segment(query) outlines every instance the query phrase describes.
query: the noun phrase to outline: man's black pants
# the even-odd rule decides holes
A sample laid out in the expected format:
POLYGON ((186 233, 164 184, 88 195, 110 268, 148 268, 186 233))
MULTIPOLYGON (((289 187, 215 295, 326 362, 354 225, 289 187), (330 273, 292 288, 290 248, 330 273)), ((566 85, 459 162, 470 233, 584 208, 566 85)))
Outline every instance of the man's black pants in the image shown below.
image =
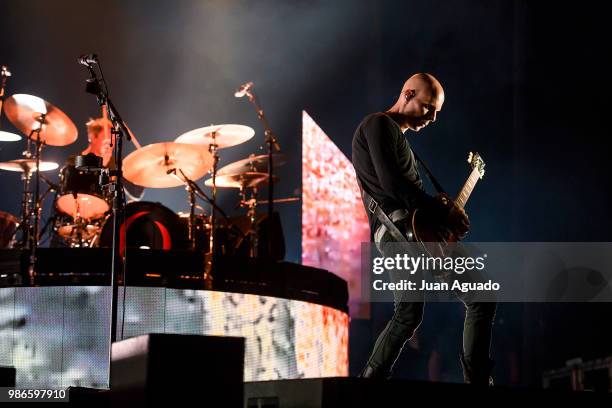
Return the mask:
MULTIPOLYGON (((392 369, 406 342, 412 337, 422 321, 424 308, 424 301, 414 301, 414 293, 410 293, 410 301, 405 301, 406 291, 394 291, 394 304, 395 308, 393 316, 376 340, 367 364, 362 375, 366 377, 372 377, 387 378, 391 376, 392 369)), ((463 333, 463 353, 461 357, 466 382, 487 384, 492 363, 490 357, 490 346, 492 334, 492 328, 496 310, 496 302, 479 302, 471 301, 469 292, 454 291, 455 295, 464 303, 466 310, 463 333)), ((398 251, 398 246, 388 232, 383 235, 380 244, 384 257, 394 257, 398 251)), ((392 276, 391 281, 397 280, 392 276)))

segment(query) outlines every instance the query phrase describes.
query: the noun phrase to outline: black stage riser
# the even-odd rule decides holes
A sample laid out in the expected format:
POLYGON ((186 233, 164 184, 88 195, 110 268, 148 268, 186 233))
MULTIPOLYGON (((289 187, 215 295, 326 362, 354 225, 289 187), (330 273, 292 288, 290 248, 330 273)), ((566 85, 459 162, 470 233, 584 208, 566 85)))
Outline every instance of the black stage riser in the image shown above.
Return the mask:
POLYGON ((325 378, 319 379, 284 380, 245 383, 244 408, 348 408, 373 407, 377 408, 407 406, 429 406, 428 403, 451 402, 460 406, 467 405, 472 402, 493 407, 501 405, 522 404, 549 406, 593 406, 592 404, 607 404, 601 406, 612 406, 612 394, 606 393, 569 392, 496 387, 488 388, 457 384, 399 380, 373 380, 357 378, 325 378))

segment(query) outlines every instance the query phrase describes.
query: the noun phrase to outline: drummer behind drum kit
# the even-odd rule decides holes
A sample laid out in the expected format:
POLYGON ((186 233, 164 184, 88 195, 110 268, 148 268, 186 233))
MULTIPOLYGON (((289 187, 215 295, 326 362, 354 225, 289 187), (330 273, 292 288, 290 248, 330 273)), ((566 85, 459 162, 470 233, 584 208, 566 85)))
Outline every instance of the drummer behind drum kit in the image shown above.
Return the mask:
MULTIPOLYGON (((257 199, 257 189, 270 181, 268 171, 269 155, 251 156, 218 169, 219 151, 246 142, 254 136, 255 131, 247 126, 232 124, 208 126, 192 130, 179 136, 172 142, 155 143, 139 148, 123 159, 123 178, 136 185, 149 188, 186 187, 190 211, 186 214, 176 214, 159 203, 133 202, 127 204, 124 227, 127 232, 127 242, 122 246, 157 249, 190 249, 231 254, 236 253, 238 246, 248 242, 246 254, 252 257, 258 256, 259 219, 255 211, 257 205, 269 202, 257 199), (246 209, 247 223, 235 222, 236 218, 229 218, 216 203, 217 188, 239 189, 239 206, 246 209), (207 216, 196 202, 196 195, 211 203, 211 214, 207 216), (213 191, 210 198, 195 183, 207 175, 211 176, 203 183, 213 191), (221 220, 214 219, 216 212, 222 216, 221 220)), ((56 185, 42 174, 59 168, 57 163, 41 160, 44 145, 66 146, 76 142, 78 133, 75 124, 57 107, 38 97, 25 94, 15 94, 4 100, 4 91, 7 79, 11 74, 6 67, 2 67, 2 85, 0 89, 0 129, 3 111, 9 121, 26 136, 26 148, 21 159, 0 162, 0 170, 22 172, 23 190, 20 218, 0 210, 0 248, 14 247, 35 250, 48 225, 39 230, 40 214, 45 199, 50 191, 55 191, 52 242, 72 247, 112 246, 111 197, 101 185, 101 169, 90 169, 70 163, 59 170, 60 184, 56 185), (47 192, 40 194, 41 179, 48 185, 47 192)), ((20 141, 21 135, 0 131, 0 142, 20 141)), ((282 154, 273 154, 274 168, 283 164, 287 161, 282 154)), ((273 201, 278 202, 298 201, 298 197, 273 201)))

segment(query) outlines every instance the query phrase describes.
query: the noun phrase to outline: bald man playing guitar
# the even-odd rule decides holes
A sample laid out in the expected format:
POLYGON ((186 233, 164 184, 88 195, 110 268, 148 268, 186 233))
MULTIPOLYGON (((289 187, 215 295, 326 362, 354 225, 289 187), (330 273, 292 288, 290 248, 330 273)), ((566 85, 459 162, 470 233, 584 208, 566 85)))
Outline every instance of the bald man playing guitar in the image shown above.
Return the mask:
MULTIPOLYGON (((462 207, 442 194, 435 197, 426 193, 419 172, 417 160, 405 136, 406 131, 418 132, 435 121, 444 103, 444 91, 439 81, 429 73, 419 73, 410 77, 405 83, 395 104, 387 111, 370 114, 364 118, 355 131, 352 144, 352 159, 370 224, 372 239, 385 256, 392 256, 391 251, 385 252, 386 244, 397 241, 373 210, 379 208, 397 228, 408 242, 415 241, 414 215, 418 212, 420 225, 425 225, 437 242, 463 238, 469 230, 469 219, 462 207)), ((393 316, 377 339, 361 376, 369 378, 390 378, 394 364, 406 343, 414 334, 423 319, 424 301, 403 301, 401 294, 395 294, 395 308, 393 316)), ((463 350, 460 357, 466 383, 481 385, 490 385, 490 374, 493 363, 490 357, 491 334, 496 307, 494 302, 475 302, 460 297, 466 308, 463 336, 463 350)))

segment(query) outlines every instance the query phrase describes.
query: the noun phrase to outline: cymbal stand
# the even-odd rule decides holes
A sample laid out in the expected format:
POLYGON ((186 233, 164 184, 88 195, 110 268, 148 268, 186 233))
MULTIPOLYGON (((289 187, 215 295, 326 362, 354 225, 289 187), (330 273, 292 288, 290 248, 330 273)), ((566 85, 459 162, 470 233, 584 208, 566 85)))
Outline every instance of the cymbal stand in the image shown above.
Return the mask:
MULTIPOLYGON (((22 167, 23 171, 22 175, 23 185, 23 191, 21 207, 21 220, 18 228, 22 233, 20 245, 22 249, 27 249, 30 241, 30 221, 29 223, 31 196, 30 188, 31 174, 31 169, 27 164, 23 164, 22 167)), ((26 138, 26 148, 21 155, 28 160, 31 156, 30 146, 31 142, 29 138, 26 138)))
POLYGON ((217 207, 216 202, 217 193, 216 180, 217 169, 219 160, 218 150, 218 146, 216 143, 217 132, 215 130, 212 134, 213 143, 210 144, 208 148, 213 157, 212 178, 212 191, 211 214, 211 232, 209 240, 210 260, 207 264, 207 267, 204 274, 210 277, 214 271, 213 268, 215 264, 216 224, 216 211, 217 207))
POLYGON ((35 143, 35 158, 36 162, 35 169, 35 178, 34 193, 31 201, 33 201, 30 210, 30 214, 29 218, 32 223, 31 233, 29 235, 29 246, 30 251, 29 266, 28 270, 30 279, 33 283, 36 271, 35 270, 39 233, 39 221, 41 213, 40 198, 40 161, 42 149, 44 143, 41 139, 40 134, 45 121, 46 113, 42 113, 35 118, 39 125, 36 129, 32 129, 28 138, 29 140, 36 134, 35 143))
POLYGON ((240 189, 240 194, 241 198, 240 202, 240 206, 247 208, 247 216, 249 220, 249 230, 246 234, 250 237, 249 244, 249 257, 254 258, 258 257, 258 232, 256 224, 257 221, 256 208, 258 204, 256 196, 257 196, 257 188, 253 188, 251 191, 251 195, 249 199, 247 199, 247 195, 245 187, 243 185, 240 189))
POLYGON ((191 249, 194 250, 196 249, 196 226, 195 222, 196 196, 195 192, 191 185, 192 184, 187 183, 186 188, 189 194, 189 205, 190 209, 189 218, 189 231, 188 235, 191 249))
MULTIPOLYGON (((58 192, 58 186, 51 182, 48 178, 43 175, 45 174, 40 173, 40 178, 47 184, 47 188, 45 192, 41 196, 39 201, 41 206, 42 206, 47 198, 51 192, 55 192, 55 197, 52 202, 55 202, 57 198, 58 192)), ((39 243, 43 242, 43 238, 47 232, 48 229, 56 215, 51 215, 47 221, 40 230, 39 235, 39 243)))

